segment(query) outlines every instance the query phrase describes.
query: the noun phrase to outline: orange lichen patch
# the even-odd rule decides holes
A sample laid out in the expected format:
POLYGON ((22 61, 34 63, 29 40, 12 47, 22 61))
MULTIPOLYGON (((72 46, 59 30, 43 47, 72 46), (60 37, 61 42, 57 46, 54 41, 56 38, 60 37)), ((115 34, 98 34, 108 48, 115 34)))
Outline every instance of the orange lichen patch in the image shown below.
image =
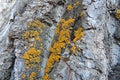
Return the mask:
POLYGON ((58 39, 59 42, 63 42, 68 43, 70 39, 70 30, 61 30, 60 35, 58 39))
POLYGON ((48 74, 45 74, 43 78, 43 80, 50 80, 50 78, 48 74))
POLYGON ((120 19, 120 9, 118 9, 115 15, 116 18, 119 19, 120 19))
POLYGON ((68 20, 63 22, 62 27, 62 29, 71 29, 71 26, 70 26, 73 22, 74 24, 75 19, 71 18, 69 19, 68 20))
POLYGON ((48 60, 47 61, 46 67, 47 66, 45 69, 45 73, 49 73, 53 66, 55 62, 59 62, 59 61, 61 58, 61 56, 55 54, 51 54, 48 60))
POLYGON ((55 34, 59 34, 60 30, 60 28, 58 26, 55 30, 55 34))
POLYGON ((81 39, 84 35, 83 28, 81 26, 79 29, 78 27, 78 31, 77 29, 74 34, 75 38, 74 37, 73 42, 77 42, 76 41, 81 39))
POLYGON ((36 80, 34 78, 38 75, 34 72, 33 71, 30 75, 29 80, 36 80))
POLYGON ((78 47, 78 51, 81 51, 80 47, 79 49, 78 47))
POLYGON ((54 47, 50 47, 50 52, 51 52, 55 54, 57 54, 61 53, 61 49, 65 48, 65 43, 59 42, 55 42, 53 46, 54 47))
MULTIPOLYGON (((22 38, 26 41, 28 42, 29 46, 28 45, 29 50, 28 48, 27 52, 25 52, 22 58, 25 60, 25 66, 27 70, 25 71, 38 70, 36 72, 38 73, 40 70, 40 65, 39 67, 40 63, 41 59, 40 61, 40 55, 44 49, 43 50, 42 40, 41 36, 43 36, 42 33, 45 26, 45 25, 38 20, 35 20, 31 22, 28 22, 27 29, 22 35, 22 38)), ((36 80, 35 77, 37 74, 34 72, 33 71, 30 75, 29 80, 36 80)), ((23 77, 25 76, 24 74, 23 77)))
POLYGON ((56 33, 58 36, 56 40, 53 45, 54 46, 51 46, 49 50, 51 54, 47 61, 47 63, 45 69, 45 74, 43 78, 45 80, 50 80, 49 73, 51 69, 52 69, 55 62, 60 62, 58 61, 62 58, 61 54, 61 50, 64 49, 65 49, 66 45, 69 45, 70 43, 70 37, 71 39, 70 34, 71 24, 74 23, 75 19, 71 18, 67 20, 63 19, 61 19, 57 26, 56 31, 56 33))
MULTIPOLYGON (((60 24, 64 23, 66 20, 65 19, 61 19, 58 24, 60 24)), ((58 26, 60 25, 56 25, 58 26)))
POLYGON ((28 22, 27 31, 24 32, 22 36, 23 38, 24 39, 28 41, 32 41, 30 40, 34 41, 33 40, 41 42, 42 40, 40 37, 40 36, 43 31, 42 31, 45 26, 45 25, 38 20, 35 20, 31 22, 28 22))
POLYGON ((75 52, 76 48, 76 45, 72 46, 72 48, 70 50, 73 52, 75 52))
POLYGON ((67 10, 69 10, 69 11, 73 9, 75 7, 81 3, 79 1, 71 5, 69 5, 67 6, 67 10))
POLYGON ((23 59, 25 60, 26 68, 31 68, 36 67, 36 63, 39 63, 40 61, 40 50, 36 50, 35 48, 30 48, 25 54, 24 52, 23 59))
POLYGON ((34 20, 34 21, 28 23, 28 28, 33 28, 40 29, 46 26, 38 20, 34 20))
POLYGON ((25 31, 27 32, 23 33, 23 35, 22 35, 25 40, 29 40, 29 39, 33 38, 37 41, 38 41, 42 40, 39 38, 39 33, 37 31, 33 30, 28 30, 30 31, 25 31))
POLYGON ((80 48, 78 46, 77 47, 75 43, 70 49, 73 54, 78 55, 78 52, 80 52, 80 48))
POLYGON ((67 8, 67 10, 72 10, 73 8, 73 6, 72 5, 68 5, 67 8))
POLYGON ((26 75, 24 74, 23 73, 21 77, 24 79, 26 78, 26 75))
POLYGON ((57 28, 59 28, 59 33, 58 42, 62 42, 66 44, 70 44, 70 29, 72 29, 71 24, 74 23, 75 19, 71 18, 67 20, 62 19, 61 21, 60 19, 60 24, 59 22, 57 28), (61 23, 62 21, 62 25, 61 23))

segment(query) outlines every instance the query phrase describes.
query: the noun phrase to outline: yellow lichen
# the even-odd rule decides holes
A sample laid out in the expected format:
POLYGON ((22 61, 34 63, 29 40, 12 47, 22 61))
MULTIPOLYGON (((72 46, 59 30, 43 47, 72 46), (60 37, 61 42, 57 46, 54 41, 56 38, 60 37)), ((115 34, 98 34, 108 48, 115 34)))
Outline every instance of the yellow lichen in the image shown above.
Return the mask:
POLYGON ((80 49, 75 43, 70 49, 73 54, 78 55, 78 52, 80 52, 80 49))
POLYGON ((71 29, 71 26, 70 26, 73 22, 74 24, 75 19, 73 18, 69 18, 68 20, 63 22, 62 27, 63 30, 67 29, 71 29))
POLYGON ((76 46, 74 46, 76 45, 72 46, 71 51, 74 52, 75 52, 76 46))
POLYGON ((78 51, 81 51, 80 47, 79 49, 78 47, 78 51))
POLYGON ((22 35, 25 40, 29 40, 33 38, 37 41, 40 41, 39 34, 37 31, 33 30, 28 30, 30 31, 25 31, 27 32, 23 33, 23 35, 22 35))
MULTIPOLYGON (((42 40, 41 36, 42 38, 42 33, 45 26, 45 25, 38 20, 33 20, 35 21, 28 22, 27 29, 22 35, 22 38, 26 41, 27 41, 29 45, 28 48, 27 52, 24 53, 22 58, 25 60, 25 65, 27 70, 25 71, 33 70, 31 71, 35 70, 40 71, 40 65, 39 67, 40 63, 41 59, 40 61, 40 55, 43 49, 42 40)), ((38 74, 34 72, 33 71, 30 75, 29 80, 35 80, 35 76, 38 74)), ((24 75, 23 76, 24 78, 24 75)))
POLYGON ((28 23, 28 28, 33 28, 40 29, 46 26, 38 20, 34 20, 34 21, 28 23))
POLYGON ((65 48, 65 43, 59 42, 55 42, 53 46, 53 47, 50 48, 50 52, 59 54, 60 52, 61 54, 61 49, 65 48))
POLYGON ((36 67, 36 63, 39 63, 40 61, 40 50, 36 50, 35 48, 30 48, 25 54, 24 52, 23 59, 25 60, 26 68, 31 68, 36 67))
POLYGON ((72 8, 72 5, 68 5, 67 8, 67 10, 72 10, 73 6, 72 8))
POLYGON ((67 6, 67 10, 71 10, 75 7, 81 3, 78 1, 77 2, 71 5, 69 5, 67 6))
POLYGON ((36 80, 33 78, 35 78, 37 74, 34 72, 33 71, 30 75, 29 80, 36 80))
POLYGON ((22 74, 22 78, 25 79, 26 77, 26 75, 24 74, 22 74))
POLYGON ((53 66, 55 62, 59 62, 59 61, 61 58, 61 56, 55 54, 51 54, 48 60, 47 61, 46 68, 45 69, 45 73, 48 74, 53 66))
POLYGON ((43 78, 45 80, 50 80, 49 73, 51 69, 52 69, 55 62, 60 62, 58 61, 62 58, 61 54, 61 50, 64 49, 65 49, 66 45, 70 44, 70 34, 71 24, 74 23, 75 19, 71 18, 67 19, 69 20, 61 19, 57 26, 56 31, 57 32, 55 32, 58 36, 56 40, 53 45, 52 47, 51 45, 49 52, 50 50, 50 54, 51 52, 49 59, 48 57, 47 63, 45 69, 45 74, 43 78))
POLYGON ((28 30, 24 32, 22 36, 23 38, 24 39, 28 41, 30 41, 32 38, 32 40, 35 39, 35 41, 41 41, 40 35, 43 31, 41 30, 46 26, 38 20, 35 20, 31 22, 28 22, 27 29, 28 30))
POLYGON ((80 28, 77 28, 79 29, 74 32, 75 39, 74 37, 73 42, 77 42, 76 41, 81 39, 84 35, 83 28, 81 26, 80 28))
POLYGON ((120 9, 118 9, 115 15, 116 18, 119 19, 120 19, 120 9))
POLYGON ((45 74, 43 78, 43 80, 50 80, 50 78, 48 74, 45 74))
POLYGON ((46 67, 45 70, 45 74, 43 78, 45 80, 49 80, 50 79, 49 74, 50 70, 52 69, 55 62, 60 62, 58 61, 62 58, 61 55, 61 50, 64 49, 65 49, 66 45, 69 44, 70 44, 70 34, 71 24, 74 23, 75 19, 71 18, 67 19, 69 20, 61 19, 57 26, 56 31, 55 33, 59 35, 56 42, 55 41, 52 47, 51 45, 49 52, 50 50, 51 54, 47 61, 46 67))
MULTIPOLYGON (((53 67, 53 66, 55 62, 60 62, 58 61, 62 58, 61 53, 61 51, 63 48, 64 50, 67 45, 70 45, 70 40, 71 38, 70 33, 71 31, 70 30, 72 29, 71 24, 74 23, 75 19, 71 18, 67 19, 69 20, 61 19, 57 26, 55 34, 57 34, 57 38, 53 45, 54 46, 51 46, 49 50, 51 54, 50 55, 47 61, 47 63, 45 69, 45 74, 43 78, 45 80, 50 80, 49 73, 53 67)), ((84 36, 83 30, 84 29, 80 28, 79 29, 75 31, 74 35, 75 37, 73 41, 75 42, 80 39, 84 36)), ((76 48, 76 46, 72 46, 71 49, 72 52, 75 52, 76 48)))
POLYGON ((55 31, 55 34, 59 34, 60 29, 59 28, 58 26, 55 31))

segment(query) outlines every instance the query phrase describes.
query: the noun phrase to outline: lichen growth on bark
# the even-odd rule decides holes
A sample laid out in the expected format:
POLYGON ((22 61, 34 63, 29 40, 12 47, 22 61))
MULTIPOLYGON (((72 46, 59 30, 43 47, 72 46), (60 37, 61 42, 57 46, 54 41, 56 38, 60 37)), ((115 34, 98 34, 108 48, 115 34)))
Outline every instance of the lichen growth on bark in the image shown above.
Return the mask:
MULTIPOLYGON (((52 46, 51 46, 49 50, 51 54, 50 55, 47 61, 47 63, 45 69, 45 74, 43 78, 44 80, 48 79, 49 80, 50 79, 49 74, 49 73, 53 67, 53 66, 55 62, 60 62, 58 61, 62 58, 61 53, 61 51, 67 47, 65 46, 71 45, 71 29, 72 29, 71 25, 74 23, 75 19, 71 18, 67 19, 69 20, 61 19, 57 26, 56 31, 55 29, 55 34, 54 38, 55 36, 55 41, 52 46)), ((76 31, 75 32, 75 40, 73 41, 76 41, 82 37, 83 37, 83 33, 81 29, 83 28, 81 28, 76 31), (80 34, 82 35, 79 35, 80 34)), ((74 46, 70 49, 74 52, 75 48, 74 46)))
MULTIPOLYGON (((25 60, 25 66, 27 70, 29 70, 33 69, 39 71, 40 71, 40 64, 41 60, 40 56, 42 55, 40 55, 43 49, 42 41, 42 37, 41 37, 43 30, 45 26, 45 25, 38 20, 35 20, 31 22, 28 22, 27 29, 23 34, 22 36, 23 40, 24 40, 29 43, 28 50, 24 53, 22 58, 25 60), (39 49, 38 47, 39 45, 39 49)), ((34 77, 38 74, 33 72, 30 74, 30 76, 29 80, 34 80, 34 77)))
POLYGON ((118 9, 115 15, 116 18, 119 19, 120 19, 120 9, 118 9))

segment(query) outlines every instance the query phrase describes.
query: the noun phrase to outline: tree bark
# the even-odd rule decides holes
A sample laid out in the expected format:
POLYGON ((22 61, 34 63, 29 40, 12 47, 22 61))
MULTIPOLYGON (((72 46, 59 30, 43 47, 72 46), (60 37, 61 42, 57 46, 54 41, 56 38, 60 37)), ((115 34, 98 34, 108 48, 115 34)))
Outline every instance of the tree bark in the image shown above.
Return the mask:
MULTIPOLYGON (((116 12, 120 7, 119 2, 120 4, 120 0, 0 0, 0 56, 0 80, 44 80, 45 73, 49 75, 50 80, 119 80, 120 78, 120 72, 119 74, 120 68, 120 43, 119 45, 120 37, 120 33, 119 35, 120 27, 119 29, 120 21, 115 16, 116 12), (70 19, 74 19, 74 22, 69 25, 73 29, 70 29, 70 44, 64 44, 66 45, 64 49, 62 47, 59 55, 62 57, 58 62, 56 60, 53 65, 53 66, 48 73, 45 72, 49 59, 52 54, 50 47, 54 45, 57 41, 59 36, 56 33, 56 29, 60 23, 61 19, 62 20, 66 21, 70 19), (31 45, 35 43, 35 50, 40 50, 40 54, 37 59, 37 61, 40 57, 40 61, 36 62, 34 60, 29 64, 35 63, 32 65, 37 67, 27 68, 26 70, 26 59, 22 57, 31 49, 31 45), (33 30, 36 31, 40 34, 37 36, 43 40, 40 42, 35 42, 36 38, 30 37, 30 32, 29 35, 25 40, 23 34, 28 31, 28 32, 33 30), (80 39, 74 42, 75 37, 75 33, 79 28, 83 28, 84 36, 80 39), (44 29, 35 28, 37 26, 32 26, 33 28, 29 28, 29 22, 33 23, 38 20, 39 27, 45 25, 44 29), (74 47, 75 44, 75 51, 73 53, 70 47, 74 47)), ((33 52, 31 52, 30 55, 34 55, 33 52)), ((76 37, 78 37, 82 34, 80 34, 76 37)), ((32 59, 31 57, 27 60, 32 59)), ((69 23, 66 22, 65 24, 69 23)), ((62 25, 60 28, 61 29, 62 25)))

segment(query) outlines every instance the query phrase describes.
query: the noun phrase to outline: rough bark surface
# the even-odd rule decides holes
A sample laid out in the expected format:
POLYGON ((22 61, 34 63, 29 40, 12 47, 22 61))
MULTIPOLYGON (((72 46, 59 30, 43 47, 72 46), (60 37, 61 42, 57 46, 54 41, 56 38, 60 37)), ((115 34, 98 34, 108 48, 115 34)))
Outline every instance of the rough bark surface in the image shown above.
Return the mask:
MULTIPOLYGON (((81 25, 83 28, 83 30, 85 34, 82 38, 82 40, 78 40, 76 43, 77 46, 81 48, 81 49, 77 54, 77 55, 74 54, 67 48, 61 52, 63 57, 59 62, 55 63, 49 74, 51 80, 120 80, 120 32, 119 34, 120 30, 119 24, 120 26, 120 20, 115 18, 115 16, 116 10, 120 8, 120 0, 0 0, 0 80, 43 80, 43 77, 45 73, 44 71, 47 63, 47 61, 50 55, 49 47, 53 44, 54 40, 55 32, 57 25, 61 19, 65 19, 74 18, 75 20, 74 24, 71 25, 73 29, 71 31, 71 39, 72 41, 74 37, 74 33, 81 25), (45 29, 43 29, 43 33, 41 35, 42 40, 43 48, 41 56, 40 55, 41 60, 40 64, 36 66, 40 66, 40 70, 32 69, 26 69, 25 61, 22 56, 23 56, 28 49, 29 47, 29 42, 25 41, 22 37, 22 35, 27 29, 28 22, 30 22, 35 20, 37 19, 46 25, 45 29), (33 79, 29 78, 31 72, 36 72, 38 76, 33 79), (70 10, 67 9, 69 5, 72 5, 72 9, 70 10)), ((39 47, 38 45, 37 48, 39 47)))

